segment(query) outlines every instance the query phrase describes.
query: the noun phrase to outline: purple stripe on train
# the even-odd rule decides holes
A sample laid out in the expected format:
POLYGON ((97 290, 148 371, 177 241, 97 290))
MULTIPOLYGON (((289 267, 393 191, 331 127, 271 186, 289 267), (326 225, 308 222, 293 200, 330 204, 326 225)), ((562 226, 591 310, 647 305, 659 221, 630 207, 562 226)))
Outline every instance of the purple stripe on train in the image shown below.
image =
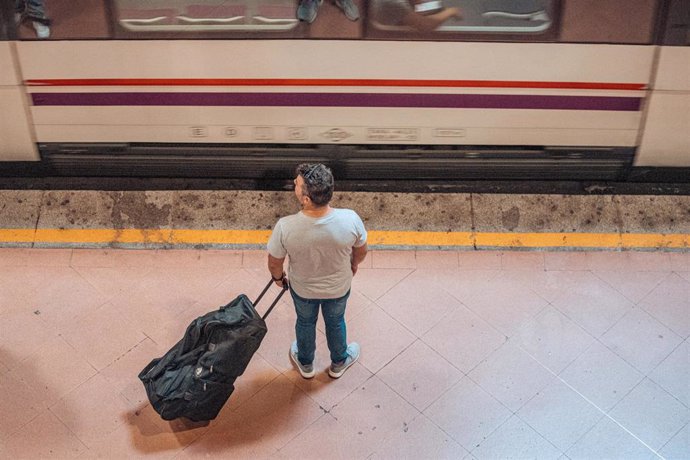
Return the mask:
POLYGON ((457 94, 397 94, 365 93, 219 93, 197 92, 177 93, 155 92, 117 92, 115 93, 33 93, 32 98, 34 106, 253 106, 276 107, 280 106, 293 107, 366 107, 389 108, 461 108, 508 109, 587 110, 622 111, 640 111, 641 97, 585 96, 519 95, 457 94))

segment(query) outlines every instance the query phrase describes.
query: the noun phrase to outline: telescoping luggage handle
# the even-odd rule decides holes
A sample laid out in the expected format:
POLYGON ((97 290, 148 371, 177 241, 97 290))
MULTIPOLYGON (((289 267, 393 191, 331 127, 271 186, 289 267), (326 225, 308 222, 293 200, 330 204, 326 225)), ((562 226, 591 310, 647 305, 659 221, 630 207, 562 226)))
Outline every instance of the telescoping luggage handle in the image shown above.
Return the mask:
MULTIPOLYGON (((262 317, 262 320, 265 320, 275 306, 283 295, 288 289, 288 285, 284 282, 282 288, 280 292, 267 310, 262 317)), ((254 302, 255 307, 273 283, 274 281, 271 279, 258 297, 254 302)))

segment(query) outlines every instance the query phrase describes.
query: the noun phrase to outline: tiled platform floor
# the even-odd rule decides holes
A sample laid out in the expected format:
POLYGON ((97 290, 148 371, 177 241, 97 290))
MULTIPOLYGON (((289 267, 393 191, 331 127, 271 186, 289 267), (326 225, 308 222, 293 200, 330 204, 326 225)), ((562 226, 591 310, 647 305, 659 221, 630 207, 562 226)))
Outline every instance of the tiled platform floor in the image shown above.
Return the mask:
POLYGON ((557 252, 372 252, 355 278, 348 314, 348 336, 362 345, 362 359, 337 382, 324 374, 328 359, 323 333, 319 333, 318 376, 311 381, 302 380, 289 363, 287 352, 294 333, 292 305, 282 301, 268 320, 269 333, 221 416, 205 428, 162 421, 150 407, 136 375, 150 360, 166 351, 181 335, 189 321, 245 292, 253 298, 267 278, 263 251, 0 249, 0 458, 117 458, 158 457, 402 459, 439 458, 561 458, 690 459, 690 254, 667 253, 557 252))

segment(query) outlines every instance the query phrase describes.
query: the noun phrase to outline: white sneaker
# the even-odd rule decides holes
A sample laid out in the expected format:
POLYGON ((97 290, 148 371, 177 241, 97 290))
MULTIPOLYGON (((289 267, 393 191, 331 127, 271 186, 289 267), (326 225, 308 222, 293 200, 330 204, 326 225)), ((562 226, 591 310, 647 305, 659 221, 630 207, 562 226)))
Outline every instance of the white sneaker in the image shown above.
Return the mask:
POLYGON ((336 379, 342 376, 345 371, 357 361, 360 355, 360 346, 355 342, 351 342, 347 347, 347 359, 339 363, 332 363, 328 371, 329 376, 336 379))
POLYGON ((22 18, 23 14, 18 12, 15 12, 14 18, 15 22, 15 25, 19 26, 22 21, 22 18))
POLYGON ((46 39, 49 38, 50 34, 50 30, 49 26, 47 26, 37 21, 33 21, 33 27, 35 30, 38 38, 42 39, 46 39))
POLYGON ((298 358, 298 350, 297 343, 298 342, 294 341, 291 346, 289 355, 294 364, 297 366, 298 370, 302 377, 306 379, 312 379, 315 375, 315 371, 312 363, 307 365, 301 364, 298 358))

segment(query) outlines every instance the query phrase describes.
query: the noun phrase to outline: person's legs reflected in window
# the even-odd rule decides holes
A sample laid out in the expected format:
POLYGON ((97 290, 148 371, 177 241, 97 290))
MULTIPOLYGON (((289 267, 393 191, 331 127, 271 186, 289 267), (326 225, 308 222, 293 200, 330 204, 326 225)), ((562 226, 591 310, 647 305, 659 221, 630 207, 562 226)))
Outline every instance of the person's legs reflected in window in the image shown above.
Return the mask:
POLYGON ((18 27, 24 19, 32 20, 31 21, 38 38, 45 39, 50 37, 50 21, 46 15, 43 0, 15 0, 15 22, 18 27))
POLYGON ((352 21, 356 21, 359 17, 359 11, 357 5, 351 0, 335 0, 335 4, 342 10, 347 18, 352 21))
POLYGON ((324 0, 300 0, 297 10, 297 17, 299 20, 311 23, 316 19, 319 7, 324 0))

